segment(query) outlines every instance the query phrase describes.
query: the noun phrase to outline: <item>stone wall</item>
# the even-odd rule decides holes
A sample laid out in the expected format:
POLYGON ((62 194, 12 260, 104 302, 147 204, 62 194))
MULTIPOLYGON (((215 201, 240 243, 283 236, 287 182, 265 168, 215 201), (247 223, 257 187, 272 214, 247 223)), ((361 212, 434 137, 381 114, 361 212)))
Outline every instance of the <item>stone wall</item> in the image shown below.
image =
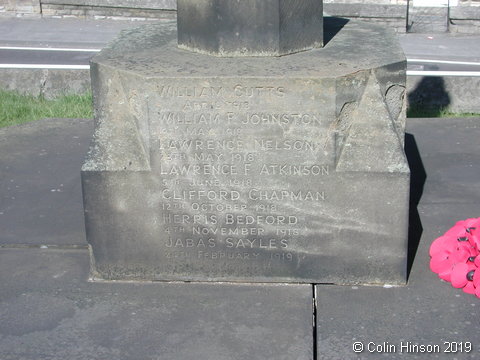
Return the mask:
POLYGON ((464 0, 472 3, 471 5, 475 4, 475 6, 462 6, 454 7, 450 8, 450 19, 449 30, 450 32, 465 33, 480 33, 480 0, 464 0))
POLYGON ((172 15, 176 8, 176 0, 41 0, 42 6, 42 15, 49 17, 71 17, 101 19, 123 19, 140 20, 164 18, 172 15))
MULTIPOLYGON (((324 0, 324 10, 329 15, 357 19, 384 24, 400 32, 410 31, 415 32, 438 32, 447 31, 461 33, 480 33, 480 0, 450 0, 450 8, 438 6, 434 7, 424 7, 417 5, 423 3, 419 0, 324 0)), ((125 19, 140 20, 155 19, 173 16, 176 9, 176 0, 0 0, 0 16, 69 17, 97 19, 125 19)), ((423 0, 434 5, 447 4, 449 0, 423 0)))
POLYGON ((467 6, 471 5, 472 6, 480 6, 480 0, 459 0, 459 4, 463 5, 467 5, 467 6))
POLYGON ((371 22, 381 23, 393 28, 398 32, 405 32, 406 26, 406 20, 407 8, 406 1, 402 0, 399 0, 398 3, 405 3, 397 5, 397 0, 394 0, 396 4, 392 4, 390 0, 375 1, 365 0, 363 4, 358 0, 349 0, 338 1, 324 0, 324 12, 329 15, 354 19, 359 19, 371 22))
POLYGON ((41 12, 40 0, 0 0, 0 15, 13 16, 28 16, 39 17, 41 12))
POLYGON ((91 89, 90 74, 90 70, 66 70, 44 69, 2 69, 0 72, 0 89, 8 91, 14 91, 22 94, 36 96, 42 96, 48 99, 51 99, 68 94, 84 94, 91 89))

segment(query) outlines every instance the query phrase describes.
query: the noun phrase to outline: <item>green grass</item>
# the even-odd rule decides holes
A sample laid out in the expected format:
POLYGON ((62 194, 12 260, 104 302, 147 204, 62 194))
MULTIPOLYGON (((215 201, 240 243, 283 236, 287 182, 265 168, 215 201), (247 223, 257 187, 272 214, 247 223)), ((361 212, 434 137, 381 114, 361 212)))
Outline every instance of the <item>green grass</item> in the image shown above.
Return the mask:
POLYGON ((456 113, 452 112, 447 109, 443 108, 436 109, 420 108, 409 108, 407 111, 407 117, 410 118, 437 118, 435 117, 444 118, 448 117, 452 118, 475 117, 480 117, 480 113, 456 113))
POLYGON ((92 97, 91 93, 80 95, 71 95, 59 97, 51 100, 48 100, 43 97, 38 97, 26 95, 22 95, 15 92, 0 90, 0 127, 9 126, 46 118, 92 118, 93 114, 92 97))

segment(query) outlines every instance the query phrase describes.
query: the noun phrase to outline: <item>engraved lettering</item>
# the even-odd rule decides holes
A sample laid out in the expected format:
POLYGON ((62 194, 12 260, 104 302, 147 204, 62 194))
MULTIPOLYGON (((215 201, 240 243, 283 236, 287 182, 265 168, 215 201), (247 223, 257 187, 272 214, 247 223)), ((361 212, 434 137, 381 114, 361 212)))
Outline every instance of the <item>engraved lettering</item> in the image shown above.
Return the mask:
POLYGON ((236 204, 222 203, 197 203, 195 202, 191 204, 191 206, 192 210, 197 211, 217 211, 221 212, 228 211, 245 211, 247 207, 245 204, 240 204, 234 203, 236 204))
POLYGON ((220 115, 216 113, 202 113, 180 112, 159 112, 160 121, 167 125, 220 125, 220 115))
POLYGON ((209 111, 215 110, 217 111, 221 109, 221 104, 222 103, 213 101, 214 102, 203 101, 199 101, 187 100, 184 105, 182 110, 185 111, 192 111, 207 110, 211 110, 209 111))
POLYGON ((251 97, 266 96, 264 95, 270 96, 283 97, 285 94, 285 90, 283 87, 263 86, 250 87, 248 86, 236 85, 233 90, 235 96, 240 97, 251 97))
POLYGON ((194 156, 194 160, 201 161, 215 161, 217 162, 223 160, 224 156, 224 154, 220 154, 204 153, 195 153, 194 156))
POLYGON ((230 200, 234 201, 239 199, 240 195, 239 191, 235 190, 229 190, 231 191, 223 190, 180 190, 164 189, 162 192, 163 199, 172 200, 230 200))
POLYGON ((322 121, 318 115, 312 114, 303 114, 299 113, 287 114, 254 113, 247 113, 245 118, 241 120, 242 124, 259 125, 322 125, 322 121))
POLYGON ((197 214, 193 215, 185 214, 164 214, 163 217, 164 223, 169 224, 217 224, 218 218, 217 220, 217 215, 209 215, 197 214))
POLYGON ((312 141, 300 140, 267 140, 261 139, 254 141, 255 148, 258 149, 267 151, 272 150, 284 150, 307 151, 315 151, 317 148, 317 143, 312 141))
POLYGON ((198 135, 205 136, 208 132, 209 131, 203 128, 194 127, 196 128, 191 127, 187 127, 183 129, 181 129, 181 132, 185 135, 189 136, 198 135))
POLYGON ((168 238, 165 242, 165 246, 171 248, 180 248, 178 247, 185 248, 212 248, 216 246, 215 240, 211 238, 206 241, 202 238, 198 239, 193 239, 189 238, 185 239, 179 238, 175 239, 171 238, 168 238))
POLYGON ((329 165, 304 165, 272 164, 263 164, 260 171, 260 175, 272 175, 295 176, 325 176, 329 175, 329 165))
POLYGON ((241 235, 261 235, 266 231, 262 228, 250 228, 244 227, 224 228, 226 227, 217 228, 194 226, 192 230, 193 234, 205 235, 212 234, 216 235, 219 234, 224 236, 241 235))
POLYGON ((223 87, 186 87, 164 86, 159 86, 158 91, 160 96, 165 98, 180 97, 221 97, 223 93, 223 87))
POLYGON ((326 195, 324 191, 304 191, 300 190, 296 191, 286 190, 261 190, 254 188, 249 190, 248 195, 249 199, 259 201, 263 200, 267 200, 271 201, 274 200, 281 201, 285 200, 298 201, 326 201, 326 195))
POLYGON ((202 140, 198 139, 194 140, 188 139, 190 140, 167 140, 163 141, 159 140, 159 150, 178 150, 187 151, 192 149, 197 151, 212 150, 227 150, 231 151, 242 150, 244 147, 244 142, 241 140, 202 140))
POLYGON ((254 249, 252 248, 271 249, 284 248, 288 247, 288 243, 287 239, 283 239, 279 240, 274 238, 269 239, 259 238, 247 239, 249 238, 226 238, 225 243, 227 248, 236 248, 234 249, 243 248, 247 248, 254 249))
POLYGON ((211 175, 215 176, 220 175, 239 175, 239 170, 237 166, 232 164, 212 164, 204 163, 202 164, 198 164, 180 165, 172 164, 168 165, 164 164, 159 166, 159 173, 162 175, 180 175, 184 176, 191 175, 211 175))
POLYGON ((220 180, 216 179, 197 179, 193 178, 189 185, 189 186, 193 186, 212 187, 210 186, 218 187, 222 186, 220 180))
POLYGON ((238 215, 227 213, 225 216, 225 224, 230 224, 247 225, 256 224, 279 225, 293 225, 298 223, 298 217, 290 215, 289 216, 281 215, 238 215))
POLYGON ((259 258, 260 254, 258 253, 239 252, 231 251, 218 251, 212 252, 199 250, 197 253, 197 258, 216 260, 222 260, 227 259, 234 260, 242 260, 255 259, 259 258))

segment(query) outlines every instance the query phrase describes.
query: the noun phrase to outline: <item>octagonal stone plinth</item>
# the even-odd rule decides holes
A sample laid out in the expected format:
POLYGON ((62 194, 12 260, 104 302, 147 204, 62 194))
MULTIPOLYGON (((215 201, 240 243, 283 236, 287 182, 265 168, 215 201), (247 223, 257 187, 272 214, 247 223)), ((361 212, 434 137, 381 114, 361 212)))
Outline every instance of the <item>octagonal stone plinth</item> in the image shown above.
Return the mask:
POLYGON ((178 0, 177 5, 178 47, 189 50, 219 56, 278 56, 320 47, 323 45, 323 0, 178 0))
POLYGON ((92 276, 102 279, 335 283, 341 284, 378 283, 403 284, 406 278, 409 178, 409 170, 403 149, 405 118, 405 58, 394 34, 378 26, 350 21, 323 48, 281 57, 249 58, 224 58, 183 51, 177 48, 175 26, 151 25, 128 31, 92 60, 96 126, 93 144, 82 170, 86 227, 92 258, 92 276))

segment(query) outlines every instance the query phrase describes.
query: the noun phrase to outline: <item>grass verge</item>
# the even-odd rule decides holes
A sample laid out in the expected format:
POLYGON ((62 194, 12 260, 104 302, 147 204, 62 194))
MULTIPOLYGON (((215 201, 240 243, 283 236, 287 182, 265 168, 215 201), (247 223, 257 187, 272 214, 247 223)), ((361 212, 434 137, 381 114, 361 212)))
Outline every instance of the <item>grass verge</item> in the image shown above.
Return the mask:
POLYGON ((93 114, 92 97, 91 93, 80 95, 72 95, 64 96, 49 100, 43 97, 39 97, 24 95, 14 92, 0 90, 0 127, 4 127, 41 119, 46 118, 92 118, 93 114))
POLYGON ((409 108, 407 111, 407 118, 449 118, 453 118, 476 117, 480 117, 480 113, 456 113, 452 112, 447 109, 443 108, 434 109, 422 108, 409 108))

